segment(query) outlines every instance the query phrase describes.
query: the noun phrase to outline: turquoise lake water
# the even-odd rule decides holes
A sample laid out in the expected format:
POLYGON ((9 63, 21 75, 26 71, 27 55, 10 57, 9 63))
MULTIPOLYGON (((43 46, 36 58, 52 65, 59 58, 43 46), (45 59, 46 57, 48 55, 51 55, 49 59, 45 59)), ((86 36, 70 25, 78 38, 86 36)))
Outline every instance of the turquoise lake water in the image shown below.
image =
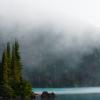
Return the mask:
MULTIPOLYGON (((100 87, 87 87, 83 88, 35 88, 32 90, 36 93, 40 94, 44 91, 46 91, 50 93, 53 92, 57 95, 56 96, 55 100, 100 100, 100 87)), ((37 100, 41 100, 39 96, 37 99, 37 100)))

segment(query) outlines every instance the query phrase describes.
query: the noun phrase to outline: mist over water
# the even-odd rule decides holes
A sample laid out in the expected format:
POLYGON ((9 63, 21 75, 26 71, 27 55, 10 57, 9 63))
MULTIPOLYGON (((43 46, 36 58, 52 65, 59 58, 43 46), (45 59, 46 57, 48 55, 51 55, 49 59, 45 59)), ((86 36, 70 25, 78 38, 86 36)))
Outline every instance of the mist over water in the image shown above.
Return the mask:
POLYGON ((33 91, 36 93, 40 94, 44 91, 46 91, 50 93, 54 92, 55 93, 57 94, 55 95, 66 95, 64 94, 68 95, 73 94, 75 95, 80 94, 99 94, 100 92, 100 87, 81 87, 79 88, 33 88, 33 91))
MULTIPOLYGON (((48 91, 49 93, 53 92, 57 95, 56 96, 55 100, 68 100, 66 99, 71 100, 95 100, 93 99, 98 100, 100 99, 100 87, 84 87, 82 88, 34 88, 33 91, 34 91, 39 94, 40 94, 44 91, 48 91)), ((37 100, 41 100, 39 99, 37 98, 37 100)))

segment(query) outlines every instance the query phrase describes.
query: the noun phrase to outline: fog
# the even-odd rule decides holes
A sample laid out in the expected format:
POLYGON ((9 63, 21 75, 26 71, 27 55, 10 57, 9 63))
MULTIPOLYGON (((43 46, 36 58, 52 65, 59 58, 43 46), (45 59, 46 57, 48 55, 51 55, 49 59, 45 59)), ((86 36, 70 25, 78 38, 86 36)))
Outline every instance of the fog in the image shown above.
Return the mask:
POLYGON ((98 6, 99 0, 98 3, 93 1, 90 3, 90 0, 84 0, 84 2, 81 0, 54 0, 56 1, 50 0, 52 1, 44 0, 13 0, 0 0, 0 38, 1 44, 10 41, 14 40, 16 37, 19 41, 21 46, 22 62, 24 66, 24 68, 30 69, 34 67, 43 66, 48 63, 54 62, 55 61, 59 59, 61 59, 68 63, 70 67, 76 68, 77 64, 81 61, 81 58, 84 53, 88 53, 92 51, 92 49, 96 47, 100 47, 100 29, 99 31, 100 24, 99 11, 96 7, 100 7, 98 6), (96 5, 95 6, 93 11, 92 5, 96 5), (88 8, 89 3, 90 4, 90 8, 88 10, 88 8), (96 9, 97 13, 94 13, 96 9))

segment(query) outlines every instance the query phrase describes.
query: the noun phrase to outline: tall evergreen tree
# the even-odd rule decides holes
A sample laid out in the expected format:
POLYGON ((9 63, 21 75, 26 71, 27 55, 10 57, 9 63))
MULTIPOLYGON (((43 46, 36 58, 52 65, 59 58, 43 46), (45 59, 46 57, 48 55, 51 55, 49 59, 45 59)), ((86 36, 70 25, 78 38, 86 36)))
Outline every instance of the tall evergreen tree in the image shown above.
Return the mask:
POLYGON ((7 54, 7 50, 5 49, 3 53, 2 60, 2 73, 1 71, 2 75, 2 82, 4 83, 8 83, 9 79, 8 74, 8 61, 7 54))
POLYGON ((21 66, 22 68, 20 59, 19 46, 18 41, 14 41, 16 42, 12 45, 12 53, 11 66, 11 85, 15 91, 16 96, 17 95, 20 95, 20 92, 21 88, 20 90, 21 77, 22 77, 21 70, 22 72, 21 68, 21 66))
POLYGON ((12 82, 16 81, 16 75, 15 77, 16 74, 15 69, 16 71, 15 67, 16 69, 15 57, 15 53, 14 44, 12 47, 12 52, 11 65, 11 74, 12 82))
POLYGON ((2 64, 0 62, 0 85, 2 82, 2 64))
POLYGON ((2 61, 0 69, 0 91, 2 91, 2 93, 0 93, 0 96, 5 97, 5 96, 9 97, 16 96, 22 96, 20 97, 30 96, 31 94, 31 89, 32 89, 30 84, 22 78, 22 67, 20 54, 19 49, 19 45, 18 41, 15 41, 15 42, 12 47, 12 53, 11 55, 10 43, 7 43, 7 47, 4 50, 2 57, 2 61))
POLYGON ((21 59, 19 49, 19 44, 17 40, 15 42, 15 54, 16 66, 16 72, 17 76, 16 79, 19 83, 21 81, 22 73, 21 74, 22 68, 21 59))
POLYGON ((19 46, 18 41, 15 41, 15 42, 12 48, 12 66, 11 64, 12 68, 12 73, 13 79, 17 82, 15 83, 20 83, 21 75, 22 77, 21 70, 22 68, 20 59, 19 46))
POLYGON ((10 53, 11 49, 10 51, 10 43, 8 41, 7 46, 7 55, 9 59, 11 55, 10 53))
POLYGON ((7 46, 4 51, 2 57, 1 70, 0 68, 1 72, 1 81, 5 83, 8 83, 9 81, 10 76, 10 72, 11 68, 10 69, 11 64, 10 61, 11 63, 10 54, 10 43, 7 43, 7 46))
POLYGON ((11 72, 11 52, 10 47, 10 43, 8 41, 7 46, 7 59, 8 63, 7 61, 8 65, 8 74, 9 80, 10 82, 11 72))

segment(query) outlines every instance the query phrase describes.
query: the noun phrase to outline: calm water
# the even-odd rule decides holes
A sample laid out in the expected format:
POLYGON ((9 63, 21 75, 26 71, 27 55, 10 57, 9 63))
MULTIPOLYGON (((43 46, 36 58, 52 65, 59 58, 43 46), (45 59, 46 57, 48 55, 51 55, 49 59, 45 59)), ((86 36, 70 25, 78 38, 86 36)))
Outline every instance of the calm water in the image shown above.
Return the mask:
MULTIPOLYGON (((57 95, 56 96, 55 100, 100 100, 100 87, 94 87, 96 88, 91 87, 89 88, 85 87, 87 88, 37 88, 33 89, 33 91, 39 94, 40 94, 44 91, 48 91, 49 93, 53 92, 57 95)), ((39 96, 37 99, 37 100, 41 100, 39 96)))
POLYGON ((75 94, 71 95, 58 95, 55 100, 100 100, 100 94, 79 94, 73 95, 75 94))

